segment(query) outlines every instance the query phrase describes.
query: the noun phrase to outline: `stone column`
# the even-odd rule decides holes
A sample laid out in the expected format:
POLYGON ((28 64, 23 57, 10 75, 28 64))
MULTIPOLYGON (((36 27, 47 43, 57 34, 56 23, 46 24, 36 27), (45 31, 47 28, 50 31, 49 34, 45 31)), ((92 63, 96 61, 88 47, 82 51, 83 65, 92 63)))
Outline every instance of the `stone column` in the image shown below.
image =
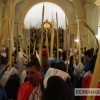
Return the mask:
POLYGON ((19 24, 18 25, 18 33, 23 39, 23 31, 24 25, 25 24, 21 23, 19 24))
POLYGON ((91 0, 85 0, 85 4, 90 4, 91 2, 91 0))
POLYGON ((96 0, 95 4, 98 6, 98 28, 100 25, 100 0, 96 0))
MULTIPOLYGON (((85 10, 86 22, 91 28, 92 26, 92 12, 95 6, 94 4, 91 4, 91 1, 87 1, 89 2, 86 2, 85 7, 84 5, 85 10)), ((91 32, 87 29, 86 30, 87 35, 88 39, 87 37, 88 44, 87 49, 91 49, 89 48, 93 47, 93 42, 92 44, 93 40, 93 36, 91 32)))
POLYGON ((64 37, 63 36, 64 40, 63 49, 66 50, 66 30, 64 30, 64 35, 63 33, 64 37))
MULTIPOLYGON (((95 4, 98 6, 98 34, 100 37, 100 0, 96 0, 95 4)), ((99 40, 99 42, 100 42, 100 41, 99 40)))
POLYGON ((4 5, 3 0, 0 0, 0 37, 1 35, 1 31, 3 18, 3 14, 5 3, 4 5))
MULTIPOLYGON (((22 36, 18 38, 22 39, 23 37, 23 31, 24 25, 21 23, 15 23, 14 26, 15 29, 14 30, 15 34, 14 32, 14 36, 16 39, 17 41, 17 33, 19 37, 20 36, 22 36)), ((17 61, 18 65, 18 72, 19 76, 20 76, 22 72, 25 68, 25 66, 23 66, 23 62, 22 64, 21 59, 19 54, 18 52, 18 57, 17 61)), ((24 41, 24 45, 27 45, 25 43, 24 41)), ((21 40, 20 43, 22 42, 21 40)))
POLYGON ((20 35, 21 37, 19 38, 23 38, 23 32, 24 24, 20 23, 19 25, 19 23, 15 23, 14 28, 14 36, 17 40, 17 33, 19 37, 20 35))
MULTIPOLYGON (((95 2, 93 3, 95 3, 97 7, 96 6, 97 10, 97 25, 96 26, 97 30, 96 35, 100 35, 98 32, 99 32, 100 22, 100 0, 95 0, 95 2)), ((98 48, 97 42, 95 41, 94 40, 95 45, 95 49, 98 48)))
POLYGON ((85 36, 85 28, 82 22, 81 21, 87 22, 85 21, 86 19, 85 18, 83 19, 78 19, 80 20, 79 27, 80 36, 81 40, 80 39, 81 44, 80 42, 80 47, 85 47, 86 46, 85 43, 86 42, 85 39, 86 39, 85 36))
POLYGON ((70 25, 68 26, 69 32, 69 39, 68 43, 69 42, 68 46, 70 49, 70 33, 71 35, 70 29, 70 25))

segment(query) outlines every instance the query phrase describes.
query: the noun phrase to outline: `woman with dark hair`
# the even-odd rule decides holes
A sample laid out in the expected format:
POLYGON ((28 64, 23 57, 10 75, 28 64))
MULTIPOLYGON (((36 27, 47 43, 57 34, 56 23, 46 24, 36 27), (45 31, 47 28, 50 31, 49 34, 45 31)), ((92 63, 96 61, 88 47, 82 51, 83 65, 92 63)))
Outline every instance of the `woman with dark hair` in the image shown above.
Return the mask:
POLYGON ((43 79, 42 80, 40 84, 40 90, 39 97, 40 95, 40 100, 74 100, 70 90, 68 86, 64 80, 58 76, 50 76, 52 77, 47 77, 43 79))
POLYGON ((55 68, 63 71, 66 72, 66 64, 63 62, 59 62, 55 64, 55 68))
MULTIPOLYGON (((60 70, 64 72, 66 72, 66 64, 63 62, 58 62, 55 66, 55 68, 60 70)), ((67 72, 68 76, 66 80, 66 81, 72 92, 73 92, 73 89, 70 76, 67 72)))
POLYGON ((54 62, 50 64, 51 68, 55 68, 56 62, 54 62))
POLYGON ((68 68, 68 72, 71 78, 72 85, 73 85, 73 81, 74 77, 73 73, 74 71, 73 62, 74 64, 73 57, 72 55, 70 58, 70 63, 68 68))
MULTIPOLYGON (((11 100, 9 99, 13 100, 17 100, 17 91, 20 85, 20 80, 18 76, 19 75, 13 74, 15 75, 11 75, 8 80, 4 88, 5 88, 5 91, 8 99, 11 100)), ((0 98, 0 100, 1 100, 1 99, 0 98)))
POLYGON ((63 51, 62 54, 62 60, 65 61, 66 61, 66 51, 63 51))

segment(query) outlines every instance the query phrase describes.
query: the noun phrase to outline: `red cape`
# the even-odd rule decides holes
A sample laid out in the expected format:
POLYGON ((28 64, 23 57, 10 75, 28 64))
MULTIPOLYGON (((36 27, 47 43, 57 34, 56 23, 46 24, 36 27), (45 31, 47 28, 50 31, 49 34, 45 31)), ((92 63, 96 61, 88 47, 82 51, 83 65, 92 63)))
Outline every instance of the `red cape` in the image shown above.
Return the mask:
POLYGON ((42 56, 48 56, 48 53, 46 49, 43 49, 42 52, 42 56))
MULTIPOLYGON (((91 75, 87 75, 83 80, 82 84, 82 88, 89 88, 91 81, 92 78, 91 75)), ((80 100, 86 100, 87 96, 82 96, 81 95, 80 100)), ((95 99, 93 100, 100 100, 100 96, 95 96, 95 99)), ((99 81, 97 89, 98 88, 100 88, 100 83, 99 81)))
POLYGON ((32 90, 36 87, 34 86, 33 85, 28 82, 30 81, 28 81, 24 83, 19 87, 18 91, 17 100, 29 100, 30 95, 32 92, 32 90))

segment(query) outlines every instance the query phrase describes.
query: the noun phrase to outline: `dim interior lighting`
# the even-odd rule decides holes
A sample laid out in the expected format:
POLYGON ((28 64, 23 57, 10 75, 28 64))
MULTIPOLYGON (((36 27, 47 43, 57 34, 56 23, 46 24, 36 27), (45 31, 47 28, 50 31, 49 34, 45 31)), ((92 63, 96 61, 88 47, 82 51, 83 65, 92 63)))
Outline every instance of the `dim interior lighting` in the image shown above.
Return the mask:
POLYGON ((100 40, 100 25, 98 28, 98 36, 100 40))
POLYGON ((98 28, 98 35, 95 35, 99 42, 100 42, 100 25, 98 28))
POLYGON ((98 40, 100 39, 100 35, 95 35, 98 40))
POLYGON ((98 35, 95 35, 98 40, 100 40, 100 25, 98 28, 98 35))
POLYGON ((76 42, 79 42, 79 40, 77 39, 73 40, 76 42))

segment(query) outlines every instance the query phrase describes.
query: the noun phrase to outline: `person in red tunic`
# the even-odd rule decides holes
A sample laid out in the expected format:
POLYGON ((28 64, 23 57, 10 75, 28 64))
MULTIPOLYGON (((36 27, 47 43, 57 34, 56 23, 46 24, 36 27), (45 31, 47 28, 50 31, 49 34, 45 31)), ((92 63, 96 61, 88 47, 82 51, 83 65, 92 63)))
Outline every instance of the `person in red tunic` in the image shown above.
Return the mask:
POLYGON ((40 80, 43 78, 41 78, 40 69, 40 64, 38 60, 38 62, 36 61, 32 61, 28 63, 26 67, 26 76, 28 80, 29 81, 27 81, 20 86, 18 90, 17 100, 38 100, 38 93, 40 80))
MULTIPOLYGON (((85 77, 84 78, 82 84, 82 88, 89 88, 91 82, 92 76, 92 74, 94 70, 96 60, 97 56, 96 54, 91 60, 90 63, 90 74, 89 74, 85 77)), ((87 98, 87 96, 82 96, 81 95, 80 100, 86 100, 87 98)), ((95 99, 93 100, 100 100, 100 96, 95 96, 95 99)), ((100 81, 98 81, 98 87, 96 88, 100 88, 100 81)), ((99 67, 99 66, 98 65, 98 67, 99 67)))
POLYGON ((42 56, 48 56, 48 53, 45 45, 44 44, 42 52, 42 56))

